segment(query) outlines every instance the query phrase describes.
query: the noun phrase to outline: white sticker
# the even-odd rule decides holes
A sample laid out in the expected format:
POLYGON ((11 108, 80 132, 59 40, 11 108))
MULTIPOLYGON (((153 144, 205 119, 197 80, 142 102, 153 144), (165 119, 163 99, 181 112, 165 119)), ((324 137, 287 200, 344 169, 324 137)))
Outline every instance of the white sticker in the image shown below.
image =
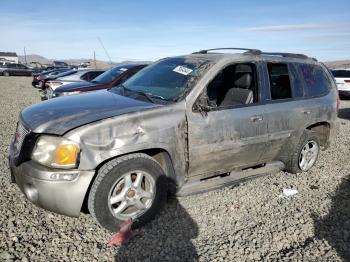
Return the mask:
POLYGON ((127 71, 129 69, 125 68, 120 68, 119 70, 123 72, 127 71))
POLYGON ((173 70, 173 71, 181 74, 186 75, 190 74, 193 70, 185 67, 183 66, 178 66, 174 69, 173 70))

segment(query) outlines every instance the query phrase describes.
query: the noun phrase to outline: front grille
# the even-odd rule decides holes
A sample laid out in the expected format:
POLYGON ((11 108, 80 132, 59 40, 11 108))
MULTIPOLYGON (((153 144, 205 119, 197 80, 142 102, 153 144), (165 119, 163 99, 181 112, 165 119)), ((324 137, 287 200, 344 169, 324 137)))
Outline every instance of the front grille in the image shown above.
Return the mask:
POLYGON ((32 132, 28 129, 20 122, 18 122, 15 135, 14 138, 13 144, 14 154, 14 162, 15 166, 17 166, 26 161, 30 160, 31 158, 31 154, 38 138, 40 134, 34 133, 32 132))
POLYGON ((21 123, 22 122, 18 122, 16 131, 14 139, 14 144, 16 151, 16 152, 18 155, 20 151, 24 140, 26 136, 31 132, 25 128, 21 123))

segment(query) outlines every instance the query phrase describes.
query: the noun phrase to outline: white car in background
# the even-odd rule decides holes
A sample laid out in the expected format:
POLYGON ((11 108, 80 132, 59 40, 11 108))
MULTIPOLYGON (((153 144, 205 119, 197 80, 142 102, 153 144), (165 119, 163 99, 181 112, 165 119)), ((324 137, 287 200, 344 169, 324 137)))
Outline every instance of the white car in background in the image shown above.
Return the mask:
POLYGON ((70 71, 73 72, 68 75, 56 78, 55 80, 47 81, 45 85, 46 87, 46 99, 51 99, 53 94, 54 90, 61 86, 73 83, 86 81, 89 82, 91 81, 104 72, 105 72, 105 70, 97 69, 81 69, 83 70, 70 71))
POLYGON ((340 98, 341 97, 349 97, 350 99, 350 69, 335 69, 331 71, 336 81, 337 86, 340 98))

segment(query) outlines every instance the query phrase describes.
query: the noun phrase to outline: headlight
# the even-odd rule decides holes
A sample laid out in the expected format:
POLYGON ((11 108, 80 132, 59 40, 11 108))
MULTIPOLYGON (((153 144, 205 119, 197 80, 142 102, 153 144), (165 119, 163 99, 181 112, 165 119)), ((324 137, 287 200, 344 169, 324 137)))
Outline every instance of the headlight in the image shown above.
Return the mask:
POLYGON ((80 91, 71 91, 73 92, 68 92, 56 93, 56 95, 57 97, 71 95, 78 94, 82 92, 80 91))
POLYGON ((39 138, 34 148, 32 155, 32 159, 37 162, 46 166, 52 167, 63 168, 73 168, 77 166, 78 162, 79 155, 80 149, 78 144, 62 137, 49 136, 45 135, 39 138))

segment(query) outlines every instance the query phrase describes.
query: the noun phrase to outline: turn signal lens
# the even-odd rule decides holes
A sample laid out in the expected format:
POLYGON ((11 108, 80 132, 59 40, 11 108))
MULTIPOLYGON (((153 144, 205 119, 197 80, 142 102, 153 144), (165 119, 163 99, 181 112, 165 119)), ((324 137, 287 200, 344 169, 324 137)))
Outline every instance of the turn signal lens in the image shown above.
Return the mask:
POLYGON ((77 158, 79 150, 79 149, 76 145, 72 144, 62 144, 57 147, 56 151, 54 164, 61 165, 75 165, 77 158))

